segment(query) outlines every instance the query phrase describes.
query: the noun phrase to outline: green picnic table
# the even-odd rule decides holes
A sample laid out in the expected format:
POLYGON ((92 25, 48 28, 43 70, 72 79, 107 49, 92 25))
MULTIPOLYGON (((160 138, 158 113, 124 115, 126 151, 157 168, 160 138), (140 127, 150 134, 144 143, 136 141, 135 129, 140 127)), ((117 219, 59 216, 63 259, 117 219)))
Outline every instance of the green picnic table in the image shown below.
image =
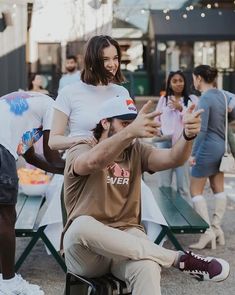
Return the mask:
POLYGON ((161 187, 156 190, 155 199, 159 206, 163 215, 165 218, 168 226, 162 226, 162 229, 158 237, 156 238, 155 243, 158 244, 162 241, 165 236, 167 236, 177 250, 183 250, 183 248, 177 239, 175 234, 189 234, 204 233, 209 226, 206 222, 189 204, 177 191, 170 187, 161 187))
POLYGON ((47 226, 39 226, 39 214, 43 204, 45 197, 41 195, 35 196, 30 196, 23 194, 19 194, 16 206, 17 220, 16 218, 15 231, 16 237, 31 237, 30 241, 16 262, 15 267, 15 271, 19 271, 18 270, 33 248, 40 238, 47 247, 53 256, 65 273, 66 271, 66 266, 64 260, 54 247, 44 232, 47 226))

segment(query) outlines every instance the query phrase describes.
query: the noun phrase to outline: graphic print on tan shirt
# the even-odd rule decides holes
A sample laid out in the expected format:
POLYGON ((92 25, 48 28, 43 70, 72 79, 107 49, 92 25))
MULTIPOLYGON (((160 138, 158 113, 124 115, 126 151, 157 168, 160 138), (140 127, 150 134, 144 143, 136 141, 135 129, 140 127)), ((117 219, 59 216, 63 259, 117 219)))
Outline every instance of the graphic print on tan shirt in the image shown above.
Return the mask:
POLYGON ((129 184, 130 172, 130 171, 124 168, 120 167, 117 163, 110 164, 107 168, 109 172, 110 173, 114 175, 112 176, 107 176, 107 183, 116 184, 120 184, 127 185, 129 184))

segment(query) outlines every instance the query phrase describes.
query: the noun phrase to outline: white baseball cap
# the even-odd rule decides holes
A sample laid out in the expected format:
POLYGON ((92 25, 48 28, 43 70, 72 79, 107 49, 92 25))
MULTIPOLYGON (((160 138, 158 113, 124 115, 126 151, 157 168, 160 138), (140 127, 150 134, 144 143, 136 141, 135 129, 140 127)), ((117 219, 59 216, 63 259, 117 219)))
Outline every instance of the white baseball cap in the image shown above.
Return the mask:
POLYGON ((111 118, 115 118, 123 120, 133 120, 136 118, 137 114, 137 110, 133 100, 129 97, 115 97, 110 99, 109 99, 102 103, 98 111, 98 115, 97 122, 98 123, 103 119, 111 118))

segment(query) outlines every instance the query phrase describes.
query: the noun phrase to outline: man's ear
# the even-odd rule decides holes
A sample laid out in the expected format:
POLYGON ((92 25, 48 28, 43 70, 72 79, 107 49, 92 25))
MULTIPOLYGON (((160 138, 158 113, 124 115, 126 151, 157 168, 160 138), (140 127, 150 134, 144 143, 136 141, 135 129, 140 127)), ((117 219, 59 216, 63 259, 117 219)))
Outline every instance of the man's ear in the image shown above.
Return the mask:
POLYGON ((101 124, 104 129, 104 130, 108 130, 110 126, 110 122, 106 119, 102 119, 101 122, 101 124))

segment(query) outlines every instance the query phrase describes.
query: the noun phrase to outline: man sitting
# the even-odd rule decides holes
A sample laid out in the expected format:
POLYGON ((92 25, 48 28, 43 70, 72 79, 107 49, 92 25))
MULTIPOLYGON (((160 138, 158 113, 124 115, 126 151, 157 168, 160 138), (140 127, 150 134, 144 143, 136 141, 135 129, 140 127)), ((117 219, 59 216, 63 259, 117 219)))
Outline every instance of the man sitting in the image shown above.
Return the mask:
POLYGON ((110 272, 120 279, 126 281, 133 294, 157 295, 161 294, 160 283, 160 276, 161 266, 166 267, 174 266, 184 272, 188 272, 201 279, 213 281, 220 281, 226 279, 229 274, 229 264, 224 260, 211 257, 200 257, 190 252, 172 251, 159 246, 149 241, 141 224, 140 197, 140 188, 141 176, 144 171, 154 172, 182 165, 190 156, 192 145, 192 139, 200 132, 200 115, 203 110, 193 111, 193 105, 184 116, 184 131, 178 142, 170 149, 158 149, 140 142, 137 138, 151 138, 156 135, 159 126, 154 119, 160 114, 150 111, 153 107, 151 102, 146 103, 138 114, 132 99, 116 97, 108 100, 101 106, 94 134, 96 143, 82 142, 71 147, 67 155, 65 173, 65 204, 68 216, 68 221, 64 230, 63 248, 65 253, 66 264, 69 270, 79 275, 87 277, 98 277, 110 272))

